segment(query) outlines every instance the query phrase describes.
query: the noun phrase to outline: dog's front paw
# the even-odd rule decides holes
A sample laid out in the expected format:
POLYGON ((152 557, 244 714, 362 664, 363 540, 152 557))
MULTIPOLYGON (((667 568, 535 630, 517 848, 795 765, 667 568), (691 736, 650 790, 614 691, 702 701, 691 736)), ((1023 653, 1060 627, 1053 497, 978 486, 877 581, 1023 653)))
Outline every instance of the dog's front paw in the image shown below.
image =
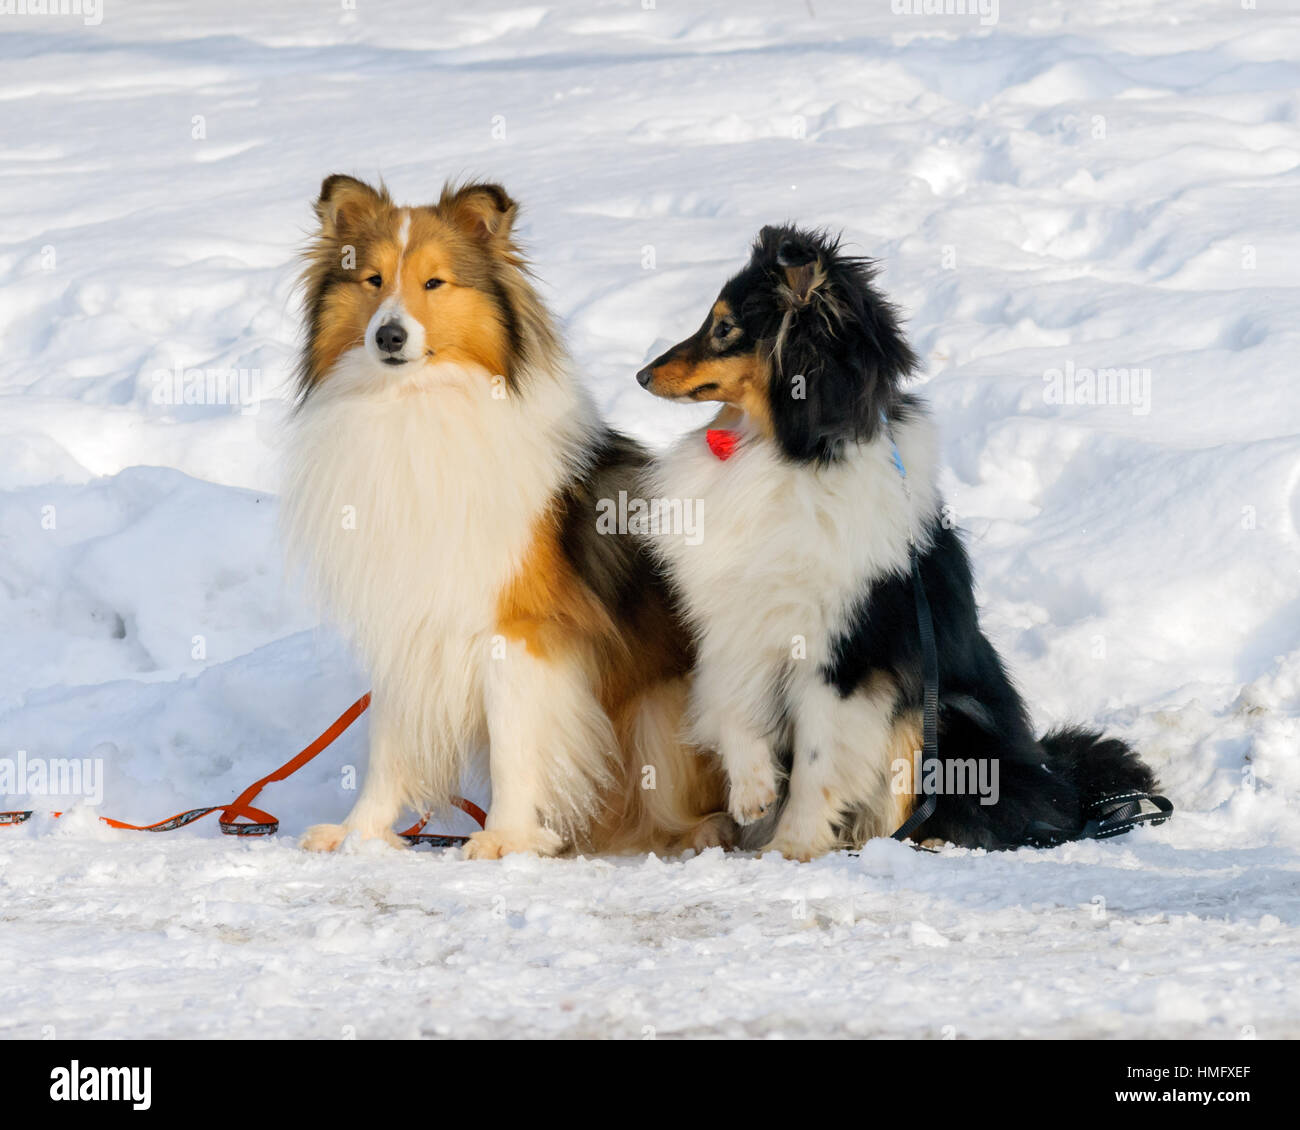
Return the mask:
POLYGON ((335 824, 318 824, 307 829, 300 841, 300 847, 308 851, 321 852, 331 852, 336 850, 347 836, 347 830, 343 825, 335 824))
MULTIPOLYGON (((338 849, 352 829, 342 824, 318 824, 307 829, 300 841, 300 847, 308 851, 321 852, 332 852, 338 849)), ((392 847, 403 848, 409 845, 390 829, 385 829, 379 832, 369 835, 362 833, 361 840, 380 839, 392 847)))
POLYGON ((775 776, 772 766, 768 763, 755 768, 739 780, 731 779, 729 811, 736 823, 743 826, 759 821, 769 810, 777 798, 775 776))
POLYGON ((826 835, 807 838, 779 833, 761 849, 761 853, 778 852, 786 858, 794 861, 807 862, 834 849, 836 844, 834 835, 828 830, 826 835))
POLYGON ((463 858, 468 859, 498 859, 509 854, 529 852, 544 856, 556 855, 563 845, 558 835, 545 829, 489 829, 477 832, 470 836, 463 850, 463 858))

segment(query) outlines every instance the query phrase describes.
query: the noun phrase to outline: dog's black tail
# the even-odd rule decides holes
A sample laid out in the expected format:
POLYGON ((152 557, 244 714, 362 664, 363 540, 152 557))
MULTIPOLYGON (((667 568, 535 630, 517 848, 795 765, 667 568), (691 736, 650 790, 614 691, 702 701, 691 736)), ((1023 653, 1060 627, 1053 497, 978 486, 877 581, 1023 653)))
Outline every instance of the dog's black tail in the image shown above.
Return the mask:
POLYGON ((1025 724, 1014 740, 1004 732, 993 733, 984 715, 967 710, 950 709, 943 713, 939 747, 944 764, 966 758, 997 765, 997 783, 994 801, 969 789, 949 788, 940 791, 933 814, 911 836, 918 842, 932 839, 991 850, 1028 846, 1047 847, 1082 838, 1107 838, 1141 823, 1166 818, 1173 806, 1155 793, 1158 787, 1154 773, 1124 741, 1081 727, 1057 728, 1036 741, 1025 724))
MULTIPOLYGON (((1131 747, 1121 740, 1083 727, 1065 727, 1048 732, 1041 740, 1049 772, 1069 780, 1077 799, 1077 816, 1073 827, 1055 829, 1043 828, 1043 840, 1048 842, 1098 835, 1111 835, 1126 830, 1136 822, 1144 800, 1149 800, 1167 816, 1173 807, 1157 796, 1158 784, 1154 773, 1131 747)), ((1035 837, 1031 828, 1028 838, 1032 841, 1035 837)))
POLYGON ((1118 738, 1106 737, 1099 732, 1081 727, 1065 727, 1048 732, 1040 741, 1048 756, 1047 766, 1054 772, 1064 774, 1075 784, 1081 803, 1086 806, 1111 795, 1127 792, 1153 793, 1157 787, 1155 775, 1132 748, 1118 738))

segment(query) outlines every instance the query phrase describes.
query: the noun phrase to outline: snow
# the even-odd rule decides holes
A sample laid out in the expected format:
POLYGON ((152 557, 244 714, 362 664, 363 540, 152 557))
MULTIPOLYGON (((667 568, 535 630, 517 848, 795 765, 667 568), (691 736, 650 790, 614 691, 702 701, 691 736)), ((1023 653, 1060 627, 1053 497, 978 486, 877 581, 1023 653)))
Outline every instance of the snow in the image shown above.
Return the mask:
MULTIPOLYGON (((895 15, 888 0, 507 3, 195 4, 106 0, 98 25, 76 16, 0 15, 0 392, 0 759, 90 758, 103 769, 103 813, 140 823, 232 797, 310 740, 365 689, 365 678, 282 571, 275 532, 280 427, 296 343, 295 260, 321 178, 335 170, 384 179, 400 199, 432 199, 446 176, 498 177, 526 206, 524 234, 579 365, 611 420, 656 445, 702 420, 699 411, 649 399, 631 375, 658 347, 691 329, 761 223, 792 219, 831 226, 884 263, 884 285, 905 311, 945 442, 945 491, 973 549, 987 623, 1044 726, 1071 718, 1100 724, 1141 746, 1180 809, 1174 822, 1113 841, 1010 854, 918 853, 888 841, 805 865, 743 856, 468 862, 449 852, 358 846, 324 859, 297 851, 293 834, 346 812, 364 759, 364 724, 261 802, 284 822, 276 840, 222 838, 211 819, 163 836, 108 830, 86 805, 0 832, 0 1036, 127 1036, 1300 1036, 1300 560, 1300 405, 1288 380, 1300 342, 1295 264, 1300 258, 1300 28, 1281 3, 1210 0, 1003 3, 992 25, 974 16, 895 15), (215 404, 159 403, 175 370, 242 370, 256 397, 215 404), (1134 385, 1098 404, 1060 394, 1065 373, 1137 369, 1134 385)), ((0 806, 48 811, 76 800, 18 793, 0 806)))

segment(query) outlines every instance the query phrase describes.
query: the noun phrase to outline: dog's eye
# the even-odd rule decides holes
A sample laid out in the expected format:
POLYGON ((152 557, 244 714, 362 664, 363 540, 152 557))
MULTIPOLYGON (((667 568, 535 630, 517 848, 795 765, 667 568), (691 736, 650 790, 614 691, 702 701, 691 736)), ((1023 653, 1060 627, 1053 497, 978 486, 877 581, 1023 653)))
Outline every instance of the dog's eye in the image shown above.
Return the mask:
POLYGON ((739 327, 738 323, 732 318, 727 317, 718 321, 713 328, 713 337, 719 342, 723 341, 732 335, 739 327))
POLYGON ((424 284, 426 290, 432 290, 436 289, 444 284, 444 280, 437 278, 431 278, 424 284))
POLYGON ((374 274, 363 280, 368 284, 377 288, 381 287, 383 282, 382 276, 378 274, 374 274))

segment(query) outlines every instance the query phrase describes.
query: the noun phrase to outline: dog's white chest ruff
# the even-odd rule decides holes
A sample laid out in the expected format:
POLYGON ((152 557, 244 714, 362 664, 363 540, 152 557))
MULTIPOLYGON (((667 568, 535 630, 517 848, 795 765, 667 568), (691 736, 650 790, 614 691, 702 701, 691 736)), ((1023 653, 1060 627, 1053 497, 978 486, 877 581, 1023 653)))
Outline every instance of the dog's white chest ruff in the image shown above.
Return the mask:
POLYGON ((909 467, 910 503, 893 462, 888 440, 880 436, 871 444, 851 448, 842 462, 826 467, 794 464, 778 456, 775 445, 754 437, 742 438, 734 455, 724 462, 714 457, 698 431, 683 438, 663 458, 653 478, 654 496, 697 500, 701 528, 695 546, 669 531, 657 540, 688 605, 688 613, 708 644, 735 631, 738 649, 761 648, 785 653, 801 639, 813 650, 823 645, 871 580, 906 566, 909 534, 934 507, 933 437, 927 420, 920 419, 898 428, 898 442, 909 467))
POLYGON ((314 393, 294 423, 285 482, 283 522, 290 555, 302 564, 326 611, 351 637, 367 665, 376 689, 376 705, 416 757, 459 758, 467 745, 483 740, 483 668, 490 661, 497 600, 525 555, 536 524, 565 474, 567 452, 556 431, 563 431, 563 411, 546 412, 547 392, 539 393, 527 413, 515 402, 494 398, 485 375, 448 366, 429 366, 415 383, 370 389, 374 371, 345 358, 328 383, 314 393))
POLYGON ((683 438, 663 457, 650 484, 654 497, 696 500, 702 528, 694 546, 670 530, 654 542, 668 563, 700 646, 695 715, 699 740, 716 740, 723 713, 746 715, 755 725, 768 722, 774 691, 817 680, 848 617, 873 580, 906 568, 909 532, 934 506, 934 440, 928 420, 919 418, 897 428, 897 438, 908 467, 911 498, 904 491, 886 438, 851 448, 841 462, 825 467, 795 464, 780 457, 774 444, 753 436, 742 438, 733 457, 717 460, 698 431, 683 438))
POLYGON ((909 474, 905 490, 887 436, 847 448, 842 459, 826 467, 783 459, 775 444, 751 434, 725 462, 715 458, 699 432, 685 437, 662 459, 652 486, 657 497, 700 499, 703 532, 696 546, 670 534, 658 539, 699 644, 690 716, 694 739, 718 750, 729 776, 731 815, 742 824, 755 823, 760 842, 768 837, 760 822, 778 798, 773 762, 782 748, 793 749, 796 766, 773 846, 803 859, 830 848, 833 838, 832 815, 858 809, 876 827, 888 820, 891 805, 879 758, 862 769, 859 743, 878 751, 888 747, 894 697, 865 688, 846 699, 828 681, 838 644, 875 581, 907 568, 910 532, 923 530, 934 508, 934 438, 927 419, 917 416, 894 431, 909 474))

